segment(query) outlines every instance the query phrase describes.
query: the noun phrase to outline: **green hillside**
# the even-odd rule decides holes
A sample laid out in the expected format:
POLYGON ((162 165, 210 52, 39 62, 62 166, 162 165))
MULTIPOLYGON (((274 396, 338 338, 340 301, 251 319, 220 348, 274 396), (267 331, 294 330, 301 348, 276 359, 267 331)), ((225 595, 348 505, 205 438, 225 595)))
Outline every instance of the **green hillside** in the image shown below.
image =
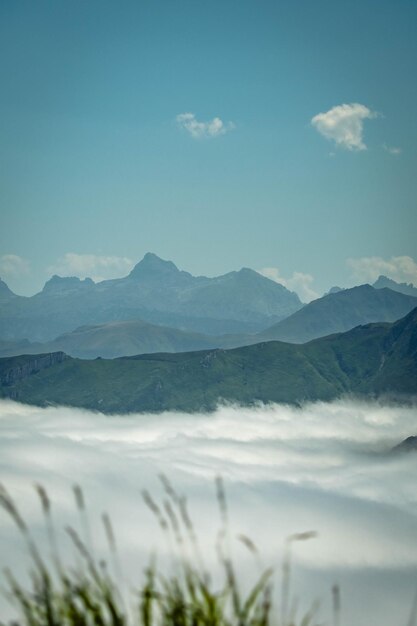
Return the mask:
POLYGON ((302 345, 268 342, 231 350, 213 350, 187 353, 142 355, 111 360, 98 359, 90 361, 66 357, 61 353, 39 356, 23 356, 0 359, 0 392, 2 396, 37 405, 60 404, 98 410, 109 413, 114 412, 181 410, 189 411, 212 410, 220 399, 249 405, 259 401, 297 403, 309 400, 329 400, 347 393, 372 394, 417 394, 417 308, 403 319, 393 324, 375 324, 358 327, 346 333, 324 338, 302 345))

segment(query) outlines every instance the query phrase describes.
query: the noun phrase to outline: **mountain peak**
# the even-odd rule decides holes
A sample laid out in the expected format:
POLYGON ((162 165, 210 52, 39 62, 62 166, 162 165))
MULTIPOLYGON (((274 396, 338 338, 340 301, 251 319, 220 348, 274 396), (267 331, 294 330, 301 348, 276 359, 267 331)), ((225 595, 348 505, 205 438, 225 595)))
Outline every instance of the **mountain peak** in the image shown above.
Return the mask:
POLYGON ((159 274, 163 275, 176 274, 180 272, 175 264, 171 261, 167 261, 162 259, 155 254, 150 252, 147 252, 139 263, 137 263, 128 276, 130 278, 137 279, 151 277, 159 274))
POLYGON ((345 290, 344 289, 338 286, 332 286, 327 293, 323 295, 328 295, 338 293, 341 291, 345 290))
POLYGON ((71 290, 78 289, 85 287, 89 287, 94 285, 94 281, 90 278, 86 278, 82 280, 80 278, 72 276, 73 277, 61 277, 55 274, 46 282, 43 288, 43 292, 58 292, 71 290))
POLYGON ((405 439, 399 444, 392 448, 391 452, 416 452, 417 450, 417 436, 410 436, 405 439))
POLYGON ((417 287, 412 284, 414 283, 398 283, 384 275, 380 275, 373 285, 374 288, 379 289, 388 288, 394 291, 402 293, 406 295, 417 297, 417 287))

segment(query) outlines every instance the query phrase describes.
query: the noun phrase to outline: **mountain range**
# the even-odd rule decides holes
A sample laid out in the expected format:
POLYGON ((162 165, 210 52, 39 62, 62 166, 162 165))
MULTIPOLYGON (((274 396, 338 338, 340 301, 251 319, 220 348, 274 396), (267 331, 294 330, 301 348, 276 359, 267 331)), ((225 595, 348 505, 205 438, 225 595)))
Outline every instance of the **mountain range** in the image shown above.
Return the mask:
POLYGON ((153 324, 169 326, 185 331, 212 334, 257 332, 286 317, 303 306, 296 293, 248 268, 243 269, 212 278, 201 276, 195 277, 187 272, 179 270, 172 262, 163 260, 148 252, 126 277, 96 283, 88 278, 81 280, 77 278, 53 276, 45 285, 42 291, 31 297, 17 296, 10 291, 5 283, 0 283, 0 339, 7 340, 50 341, 64 333, 70 332, 81 326, 94 325, 117 321, 139 320, 153 324))
POLYGON ((46 352, 63 351, 71 356, 89 359, 99 357, 109 358, 159 352, 178 352, 217 348, 229 348, 243 346, 265 341, 277 340, 295 343, 303 343, 312 339, 338 332, 344 332, 358 325, 373 322, 392 322, 402 317, 417 306, 417 298, 384 288, 377 290, 367 284, 350 289, 334 291, 310 303, 278 323, 259 333, 245 334, 212 335, 187 331, 153 324, 139 320, 117 321, 83 326, 64 334, 49 342, 30 342, 26 340, 0 340, 0 356, 9 356, 21 354, 35 354, 46 352))
POLYGON ((344 290, 335 286, 323 297, 303 306, 298 297, 283 286, 247 268, 214 278, 196 277, 179 269, 170 261, 165 261, 148 252, 127 277, 95 283, 90 279, 52 276, 39 294, 29 298, 17 296, 0 280, 0 357, 26 353, 31 354, 61 350, 72 356, 84 358, 127 356, 146 353, 187 351, 218 347, 231 348, 268 340, 277 340, 300 343, 335 332, 343 332, 360 324, 379 321, 395 321, 417 306, 416 290, 412 285, 400 284, 383 276, 379 277, 373 287, 366 285, 344 290))
POLYGON ((80 360, 69 357, 62 352, 34 356, 26 355, 0 359, 0 395, 27 403, 41 405, 60 404, 114 413, 173 410, 196 411, 213 410, 220 400, 247 405, 262 402, 300 403, 315 400, 329 400, 348 394, 369 397, 392 395, 417 395, 417 308, 394 324, 380 323, 359 326, 347 332, 326 337, 300 345, 272 341, 230 350, 212 350, 186 353, 143 355, 113 359, 80 360))

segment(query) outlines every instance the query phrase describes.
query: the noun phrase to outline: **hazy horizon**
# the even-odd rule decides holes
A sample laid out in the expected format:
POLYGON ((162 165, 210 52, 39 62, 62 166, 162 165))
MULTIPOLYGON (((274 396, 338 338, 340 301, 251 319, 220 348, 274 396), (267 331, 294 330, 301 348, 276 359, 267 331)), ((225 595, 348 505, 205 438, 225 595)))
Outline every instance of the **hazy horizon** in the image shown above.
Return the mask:
MULTIPOLYGON (((267 267, 260 269, 249 268, 266 278, 283 285, 290 291, 295 292, 303 303, 307 303, 324 295, 332 288, 348 289, 357 286, 374 283, 380 276, 384 276, 399 284, 417 287, 417 270, 416 274, 416 284, 412 283, 414 276, 414 260, 408 257, 399 257, 388 261, 373 259, 350 260, 352 275, 347 285, 330 285, 324 293, 316 293, 311 287, 311 280, 306 276, 301 276, 292 280, 288 280, 278 274, 276 268, 267 267)), ((85 257, 71 254, 66 255, 67 264, 63 263, 49 268, 51 273, 46 279, 44 285, 54 276, 58 276, 62 278, 75 277, 81 280, 90 279, 97 284, 108 280, 127 277, 132 269, 149 254, 159 256, 149 250, 143 257, 135 262, 125 259, 115 268, 118 264, 115 259, 111 260, 97 260, 89 255, 85 257), (93 274, 95 263, 105 272, 110 270, 110 276, 106 277, 93 274)), ((30 297, 41 292, 44 284, 37 292, 30 289, 25 293, 13 292, 19 295, 30 297)), ((161 260, 174 263, 179 271, 188 272, 187 268, 178 267, 173 259, 161 259, 161 260)), ((248 267, 244 266, 240 268, 228 270, 224 273, 237 272, 248 267)), ((5 261, 3 256, 3 263, 9 263, 20 262, 11 260, 5 261)), ((13 279, 9 282, 3 281, 11 288, 13 279)), ((199 276, 213 278, 217 277, 203 274, 199 276)))

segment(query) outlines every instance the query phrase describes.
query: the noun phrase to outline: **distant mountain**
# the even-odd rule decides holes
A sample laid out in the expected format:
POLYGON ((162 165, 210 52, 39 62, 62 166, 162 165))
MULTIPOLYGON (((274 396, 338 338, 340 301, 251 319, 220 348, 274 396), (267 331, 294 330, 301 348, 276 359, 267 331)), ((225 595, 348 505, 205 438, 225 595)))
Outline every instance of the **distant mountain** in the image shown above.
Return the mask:
POLYGON ((338 286, 332 286, 327 293, 323 295, 327 295, 337 293, 343 290, 344 289, 338 286))
POLYGON ((276 340, 297 343, 302 343, 321 337, 335 333, 348 331, 356 326, 373 322, 392 322, 402 317, 417 306, 417 298, 399 293, 386 288, 378 290, 367 284, 349 289, 345 289, 324 296, 311 302, 290 316, 258 334, 256 339, 265 341, 276 340))
POLYGON ((17 295, 12 292, 8 286, 4 281, 0 279, 0 304, 4 302, 6 302, 18 297, 17 295))
POLYGON ((82 326, 71 332, 62 335, 50 342, 39 342, 31 343, 26 340, 16 341, 0 341, 0 357, 24 354, 36 354, 50 352, 62 351, 71 356, 86 359, 93 359, 98 357, 109 358, 159 352, 181 352, 214 348, 219 347, 220 342, 213 336, 189 332, 167 327, 150 324, 139 320, 113 322, 92 326, 82 326))
POLYGON ((274 402, 297 403, 314 400, 330 400, 347 394, 367 397, 384 396, 408 396, 417 394, 417 307, 404 318, 393 324, 382 323, 360 326, 348 332, 320 339, 301 345, 271 342, 230 350, 214 350, 188 353, 143 355, 110 360, 99 359, 92 361, 73 359, 60 352, 45 355, 23 356, 0 359, 0 395, 27 403, 45 406, 52 404, 66 405, 116 413, 172 410, 197 411, 213 409, 220 400, 250 405, 259 402, 274 402))
POLYGON ((43 343, 39 342, 33 343, 25 339, 21 340, 0 340, 0 357, 16 356, 22 354, 26 355, 33 354, 38 354, 48 352, 50 352, 48 343, 43 343))
MULTIPOLYGON (((23 340, 0 340, 0 357, 22 354, 38 354, 44 352, 64 351, 70 356, 89 359, 99 357, 109 358, 159 352, 178 352, 216 348, 231 348, 254 344, 267 340, 280 340, 292 343, 303 343, 317 337, 348 330, 360 324, 379 321, 394 321, 404 315, 417 305, 417 299, 385 289, 378 291, 366 285, 348 290, 341 290, 311 303, 278 324, 260 333, 211 335, 181 330, 138 320, 109 322, 102 324, 82 326, 71 332, 63 334, 51 341, 31 343, 23 340)), ((67 281, 66 288, 70 288, 71 283, 67 281)), ((78 288, 77 283, 72 283, 78 288)))
POLYGON ((187 272, 181 271, 170 261, 165 261, 148 252, 127 277, 95 283, 90 279, 81 280, 77 278, 53 276, 45 285, 41 292, 30 298, 19 297, 0 302, 0 339, 7 340, 49 341, 62 334, 84 325, 96 325, 114 321, 141 320, 154 324, 169 326, 186 331, 211 334, 256 332, 291 314, 303 306, 298 296, 284 287, 250 269, 245 268, 215 278, 195 277, 187 272))
POLYGON ((405 439, 399 444, 392 448, 391 452, 417 452, 417 436, 410 436, 405 439))
POLYGON ((374 288, 379 289, 388 288, 395 291, 408 295, 412 296, 417 297, 417 288, 411 283, 398 283, 391 279, 385 276, 381 275, 373 285, 374 288))

